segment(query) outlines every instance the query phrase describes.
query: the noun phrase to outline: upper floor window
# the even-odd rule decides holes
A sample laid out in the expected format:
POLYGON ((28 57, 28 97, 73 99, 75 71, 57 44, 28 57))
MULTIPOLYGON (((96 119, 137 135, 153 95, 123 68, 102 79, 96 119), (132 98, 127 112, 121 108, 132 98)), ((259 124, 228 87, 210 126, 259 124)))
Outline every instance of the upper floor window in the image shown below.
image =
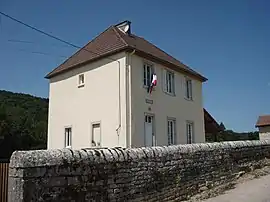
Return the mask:
POLYGON ((192 100, 193 99, 192 92, 192 80, 188 78, 186 78, 185 81, 185 96, 187 99, 192 100))
POLYGON ((72 133, 72 128, 71 127, 67 127, 66 129, 65 127, 65 147, 71 147, 72 133))
POLYGON ((145 63, 143 68, 144 76, 143 83, 144 81, 144 86, 148 87, 150 85, 152 81, 152 76, 154 72, 154 70, 153 66, 145 63))
POLYGON ((194 142, 194 123, 189 121, 187 121, 186 126, 187 140, 187 144, 190 144, 194 142))
POLYGON ((174 73, 170 71, 166 70, 165 79, 165 85, 166 83, 165 89, 167 93, 172 94, 174 95, 175 93, 175 82, 174 73))
POLYGON ((168 118, 167 123, 167 129, 168 141, 168 145, 171 145, 176 144, 176 120, 171 118, 168 118))
POLYGON ((84 85, 85 83, 85 81, 84 74, 80 74, 79 77, 79 87, 84 85))

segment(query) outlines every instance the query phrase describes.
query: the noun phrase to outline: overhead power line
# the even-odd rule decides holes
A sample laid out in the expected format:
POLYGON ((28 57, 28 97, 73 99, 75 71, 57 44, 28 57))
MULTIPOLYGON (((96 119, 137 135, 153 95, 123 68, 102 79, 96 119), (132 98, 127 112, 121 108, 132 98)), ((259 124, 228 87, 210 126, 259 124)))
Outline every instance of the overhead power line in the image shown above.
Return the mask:
MULTIPOLYGON (((49 37, 59 41, 63 43, 78 49, 80 49, 84 50, 88 52, 96 55, 99 56, 99 54, 93 51, 88 50, 83 47, 81 47, 72 43, 62 39, 51 34, 41 30, 24 22, 13 17, 0 11, 0 14, 20 24, 25 26, 42 34, 49 37)), ((113 61, 117 61, 118 62, 117 60, 109 57, 106 57, 109 59, 113 61)))
MULTIPOLYGON (((23 52, 32 54, 36 54, 48 56, 63 58, 67 58, 67 56, 59 55, 52 54, 44 52, 38 51, 33 51, 25 49, 18 49, 12 48, 12 50, 23 52)), ((10 49, 5 49, 8 50, 10 49)))
MULTIPOLYGON (((21 43, 25 44, 42 45, 57 46, 66 47, 71 48, 70 46, 65 45, 51 44, 44 44, 33 41, 23 40, 13 39, 9 39, 6 41, 13 43, 21 43)), ((74 48, 73 46, 72 49, 73 48, 74 48)))
MULTIPOLYGON (((55 36, 32 26, 19 20, 8 15, 0 11, 0 14, 16 22, 25 26, 42 34, 59 41, 65 44, 69 45, 78 49, 80 49, 96 55, 99 56, 99 54, 93 51, 88 50, 83 47, 81 47, 72 43, 55 36)), ((118 70, 119 68, 118 75, 118 97, 119 123, 118 127, 116 130, 118 134, 118 138, 119 138, 119 133, 118 133, 120 128, 121 128, 121 95, 120 91, 121 87, 120 76, 120 63, 118 60, 108 57, 106 58, 112 61, 116 61, 118 64, 118 70)))

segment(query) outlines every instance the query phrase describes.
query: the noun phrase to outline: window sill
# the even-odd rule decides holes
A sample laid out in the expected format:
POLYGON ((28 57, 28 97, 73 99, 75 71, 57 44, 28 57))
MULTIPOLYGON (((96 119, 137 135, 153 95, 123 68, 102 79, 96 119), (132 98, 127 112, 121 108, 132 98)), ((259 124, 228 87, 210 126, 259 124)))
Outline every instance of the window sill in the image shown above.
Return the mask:
MULTIPOLYGON (((145 85, 143 85, 143 88, 147 90, 149 87, 145 85)), ((151 92, 156 91, 155 86, 152 90, 153 91, 151 92)))
POLYGON ((85 84, 82 84, 78 85, 78 88, 81 88, 85 86, 85 84))
POLYGON ((193 98, 189 98, 185 97, 185 100, 189 101, 193 101, 193 98))
POLYGON ((164 91, 164 93, 170 96, 175 97, 177 95, 175 93, 171 93, 164 91))

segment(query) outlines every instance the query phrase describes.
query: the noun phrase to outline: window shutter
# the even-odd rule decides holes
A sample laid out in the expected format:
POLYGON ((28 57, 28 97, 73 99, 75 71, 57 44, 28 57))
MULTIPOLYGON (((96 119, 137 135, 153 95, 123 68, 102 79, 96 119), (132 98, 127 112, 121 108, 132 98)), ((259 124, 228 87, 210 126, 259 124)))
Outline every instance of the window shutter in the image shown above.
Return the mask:
POLYGON ((192 143, 196 142, 193 140, 195 140, 194 135, 195 135, 194 132, 194 123, 192 123, 192 143))
POLYGON ((146 79, 147 81, 146 77, 147 79, 146 67, 144 63, 142 70, 142 82, 144 87, 146 84, 146 79))
POLYGON ((184 83, 183 88, 184 86, 184 95, 187 99, 187 80, 185 76, 183 82, 184 83))
POLYGON ((166 71, 164 68, 162 71, 163 77, 162 82, 163 80, 162 85, 163 91, 166 92, 166 71))
POLYGON ((172 77, 172 89, 173 87, 172 91, 174 95, 176 94, 175 87, 175 81, 176 83, 175 78, 175 74, 173 74, 172 77))
POLYGON ((193 100, 193 82, 194 81, 190 80, 190 99, 193 100))

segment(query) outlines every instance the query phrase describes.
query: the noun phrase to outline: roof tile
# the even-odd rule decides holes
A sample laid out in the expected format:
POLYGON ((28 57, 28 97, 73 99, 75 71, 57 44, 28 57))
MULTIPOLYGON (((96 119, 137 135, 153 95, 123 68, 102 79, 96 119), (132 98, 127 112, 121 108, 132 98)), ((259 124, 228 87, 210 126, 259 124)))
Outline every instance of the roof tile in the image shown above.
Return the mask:
POLYGON ((45 77, 50 78, 56 75, 85 63, 90 62, 96 59, 107 56, 116 52, 121 51, 127 49, 134 49, 170 64, 174 66, 180 70, 187 72, 197 77, 203 81, 206 81, 207 79, 165 52, 146 40, 133 34, 127 34, 118 29, 116 26, 111 26, 91 41, 69 58, 62 64, 56 68, 45 77))
POLYGON ((256 127, 266 126, 270 126, 270 115, 261 115, 263 116, 259 116, 258 121, 257 119, 256 127))

